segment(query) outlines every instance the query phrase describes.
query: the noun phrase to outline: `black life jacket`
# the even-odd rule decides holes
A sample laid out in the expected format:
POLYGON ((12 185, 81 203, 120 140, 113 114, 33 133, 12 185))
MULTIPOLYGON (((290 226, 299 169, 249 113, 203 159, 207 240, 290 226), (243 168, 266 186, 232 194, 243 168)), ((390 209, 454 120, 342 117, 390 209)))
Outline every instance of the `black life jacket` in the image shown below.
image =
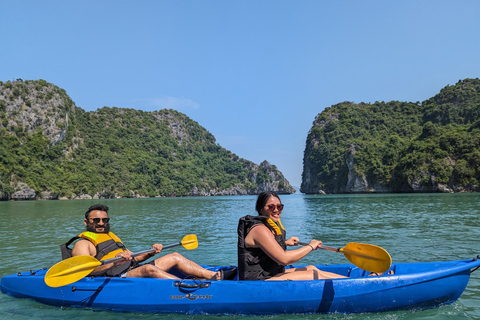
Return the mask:
POLYGON ((285 242, 286 238, 286 232, 279 219, 278 223, 276 223, 270 218, 262 216, 252 216, 248 215, 239 219, 237 232, 238 234, 238 266, 239 280, 263 280, 271 277, 279 273, 285 272, 285 267, 279 264, 272 259, 260 248, 247 248, 245 245, 245 238, 253 227, 257 224, 262 223, 273 232, 276 242, 286 251, 286 246, 285 242))
MULTIPOLYGON (((88 240, 94 244, 97 252, 95 258, 101 261, 114 258, 117 253, 127 251, 121 240, 114 234, 111 232, 107 233, 96 233, 87 231, 82 233, 78 236, 74 237, 64 244, 61 245, 62 259, 66 259, 72 257, 72 249, 68 246, 78 239, 84 239, 88 240)), ((101 274, 97 274, 96 276, 109 276, 111 277, 120 275, 131 267, 137 265, 137 263, 134 259, 120 265, 112 267, 101 274)))

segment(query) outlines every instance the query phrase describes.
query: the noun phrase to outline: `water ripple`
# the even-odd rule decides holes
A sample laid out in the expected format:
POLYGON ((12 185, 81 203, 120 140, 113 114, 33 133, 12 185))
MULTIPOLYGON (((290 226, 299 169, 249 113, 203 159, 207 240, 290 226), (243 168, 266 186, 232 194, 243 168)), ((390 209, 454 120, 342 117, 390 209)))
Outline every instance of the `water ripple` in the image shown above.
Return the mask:
MULTIPOLYGON (((414 262, 451 260, 472 258, 479 254, 480 224, 479 217, 480 194, 424 194, 418 195, 326 195, 322 196, 290 195, 281 197, 285 205, 282 220, 289 236, 298 236, 303 242, 314 238, 322 240, 325 245, 342 247, 351 241, 376 244, 386 249, 391 255, 394 262, 414 262)), ((238 219, 247 214, 255 215, 255 196, 231 197, 126 199, 101 201, 110 206, 111 228, 133 252, 148 249, 154 243, 178 243, 185 234, 197 234, 200 248, 188 251, 177 246, 175 250, 202 264, 236 264, 236 231, 238 219)), ((16 257, 0 264, 0 275, 49 267, 60 260, 59 245, 84 230, 84 211, 97 200, 71 201, 0 202, 0 249, 3 257, 16 257)), ((480 270, 473 274, 465 292, 454 305, 424 311, 403 311, 375 314, 347 315, 295 315, 274 316, 277 319, 480 319, 480 270)), ((14 299, 0 294, 0 318, 31 319, 33 314, 44 319, 90 319, 93 314, 88 310, 63 310, 43 306, 36 303, 14 299)), ((348 262, 343 255, 319 250, 308 255, 300 263, 311 264, 348 262)), ((186 316, 135 314, 135 319, 186 319, 186 316)), ((101 317, 105 319, 128 319, 132 316, 112 312, 102 312, 101 317)), ((215 319, 252 319, 248 317, 215 317, 215 319)), ((213 319, 207 316, 188 316, 188 319, 213 319)), ((274 317, 258 317, 269 319, 274 317)))

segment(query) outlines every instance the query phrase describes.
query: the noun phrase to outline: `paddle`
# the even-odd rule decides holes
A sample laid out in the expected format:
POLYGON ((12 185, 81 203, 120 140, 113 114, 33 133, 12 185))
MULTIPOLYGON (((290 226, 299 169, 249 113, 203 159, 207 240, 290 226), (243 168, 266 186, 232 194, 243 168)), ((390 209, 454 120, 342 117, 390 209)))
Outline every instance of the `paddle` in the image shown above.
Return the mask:
MULTIPOLYGON (((345 256, 351 263, 360 268, 367 271, 377 273, 382 273, 386 271, 390 268, 392 260, 388 252, 382 248, 371 244, 355 243, 352 242, 347 244, 344 248, 335 248, 324 246, 317 247, 320 249, 336 252, 343 253, 345 256)), ((306 246, 310 243, 298 242, 296 243, 306 246)))
MULTIPOLYGON (((114 262, 124 258, 118 257, 100 261, 91 256, 84 255, 80 255, 61 261, 50 268, 46 273, 44 281, 50 287, 58 287, 70 284, 77 281, 91 273, 98 266, 114 262)), ((184 237, 181 242, 163 246, 162 250, 168 248, 181 245, 187 250, 196 249, 198 246, 197 236, 193 234, 184 237)), ((138 256, 147 253, 154 252, 155 248, 146 250, 131 254, 132 257, 138 256)))

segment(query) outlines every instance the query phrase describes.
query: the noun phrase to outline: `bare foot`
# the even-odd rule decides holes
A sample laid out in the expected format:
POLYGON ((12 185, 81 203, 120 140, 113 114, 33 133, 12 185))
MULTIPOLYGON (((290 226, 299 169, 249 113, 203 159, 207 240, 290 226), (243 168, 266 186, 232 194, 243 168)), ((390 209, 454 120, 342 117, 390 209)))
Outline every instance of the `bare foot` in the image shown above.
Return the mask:
MULTIPOLYGON (((378 273, 372 272, 367 276, 377 276, 384 275, 384 273, 378 273)), ((388 270, 390 271, 386 274, 389 275, 393 275, 394 273, 394 271, 392 270, 388 270)))
POLYGON ((209 279, 207 280, 222 280, 222 272, 220 271, 218 271, 209 279))

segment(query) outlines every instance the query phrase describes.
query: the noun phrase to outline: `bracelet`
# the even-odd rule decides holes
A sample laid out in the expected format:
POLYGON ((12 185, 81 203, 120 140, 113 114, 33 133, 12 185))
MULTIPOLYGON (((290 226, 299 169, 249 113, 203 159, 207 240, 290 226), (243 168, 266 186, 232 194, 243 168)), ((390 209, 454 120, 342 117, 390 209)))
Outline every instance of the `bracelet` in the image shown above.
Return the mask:
POLYGON ((312 251, 316 250, 312 247, 314 246, 312 246, 309 244, 308 244, 312 249, 312 251))

